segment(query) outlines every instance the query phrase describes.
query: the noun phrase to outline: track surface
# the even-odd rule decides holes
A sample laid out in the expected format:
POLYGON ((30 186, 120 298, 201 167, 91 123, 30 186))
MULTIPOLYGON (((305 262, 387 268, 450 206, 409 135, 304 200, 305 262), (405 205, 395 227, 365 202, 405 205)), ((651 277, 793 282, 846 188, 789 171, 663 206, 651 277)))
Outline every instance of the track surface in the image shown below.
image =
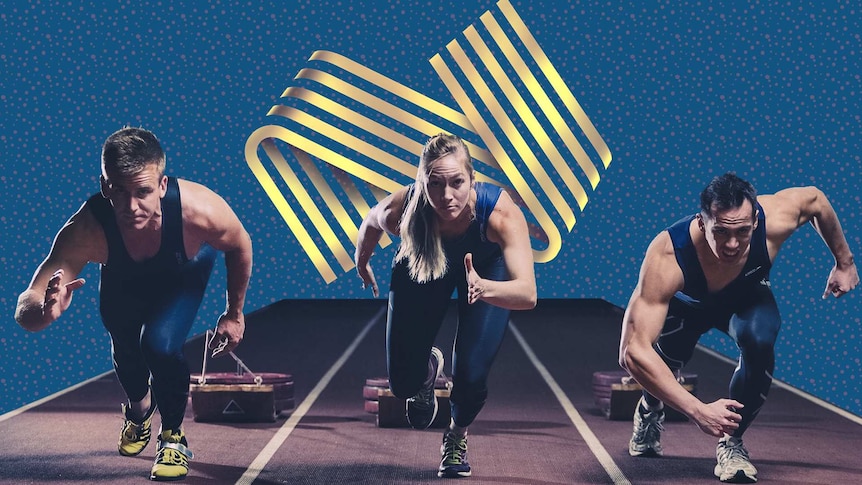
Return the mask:
MULTIPOLYGON (((289 301, 280 302, 247 316, 246 339, 236 352, 252 370, 293 374, 297 408, 283 413, 275 423, 223 424, 194 422, 190 405, 184 427, 195 456, 186 484, 256 483, 373 484, 437 483, 441 430, 377 429, 373 416, 363 411, 362 387, 366 378, 385 375, 385 303, 381 301, 289 301)), ((715 440, 688 423, 666 423, 663 438, 665 458, 630 458, 626 451, 632 423, 606 420, 594 406, 590 381, 593 371, 615 370, 621 310, 599 300, 546 300, 531 311, 513 313, 510 330, 491 373, 488 404, 470 429, 469 456, 474 476, 463 481, 474 484, 719 483, 713 476, 715 440)), ((155 452, 154 442, 139 457, 125 458, 116 454, 122 391, 111 373, 37 406, 0 417, 0 483, 145 483, 155 452)), ((862 483, 862 427, 857 420, 848 419, 781 388, 774 388, 764 409, 745 438, 762 483, 799 484, 862 483)), ((700 350, 686 370, 699 373, 698 394, 704 401, 724 397, 733 366, 700 350)), ((455 330, 455 313, 450 310, 437 341, 448 359, 455 330)), ((186 349, 194 372, 201 368, 202 337, 189 340, 186 349)), ((232 371, 233 360, 221 359, 209 364, 211 371, 232 371)))

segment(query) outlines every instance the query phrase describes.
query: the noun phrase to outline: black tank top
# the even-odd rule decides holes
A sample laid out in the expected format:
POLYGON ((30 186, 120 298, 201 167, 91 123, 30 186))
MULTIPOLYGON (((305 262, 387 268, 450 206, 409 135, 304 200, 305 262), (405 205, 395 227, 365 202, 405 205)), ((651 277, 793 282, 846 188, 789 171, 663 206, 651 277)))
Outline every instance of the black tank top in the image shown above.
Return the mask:
POLYGON ((169 274, 179 271, 188 260, 184 246, 180 192, 176 178, 169 177, 166 194, 161 200, 162 216, 161 241, 158 253, 153 257, 141 262, 134 261, 128 253, 119 230, 110 201, 98 193, 90 197, 86 204, 102 227, 106 238, 108 250, 108 260, 102 267, 102 277, 110 275, 126 279, 169 274))
POLYGON ((721 290, 710 294, 708 290, 706 279, 699 261, 689 230, 691 221, 695 218, 695 214, 688 216, 676 222, 667 229, 673 243, 676 259, 684 277, 684 289, 675 293, 675 298, 692 307, 702 308, 731 305, 737 302, 748 299, 755 292, 751 290, 770 286, 769 275, 771 265, 766 242, 766 226, 765 215, 762 207, 758 203, 758 225, 752 235, 748 258, 744 267, 738 276, 721 290))

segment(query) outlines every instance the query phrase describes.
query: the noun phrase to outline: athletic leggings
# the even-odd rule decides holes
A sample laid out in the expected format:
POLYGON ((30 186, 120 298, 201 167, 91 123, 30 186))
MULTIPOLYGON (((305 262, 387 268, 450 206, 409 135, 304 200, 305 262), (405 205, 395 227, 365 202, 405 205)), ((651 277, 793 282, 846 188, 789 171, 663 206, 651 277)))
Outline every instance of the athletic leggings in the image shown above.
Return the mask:
POLYGON ((104 325, 111 337, 113 365, 118 378, 129 400, 133 402, 139 401, 146 396, 151 382, 154 401, 157 405, 162 419, 162 429, 178 430, 182 423, 187 403, 190 380, 190 370, 183 352, 183 348, 203 297, 217 252, 205 244, 196 257, 182 266, 180 270, 169 275, 149 276, 133 280, 121 275, 103 273, 100 285, 100 309, 104 325))
MULTIPOLYGON (((402 260, 394 265, 390 288, 387 324, 387 361, 391 391, 399 398, 406 399, 416 394, 428 377, 428 364, 430 352, 445 315, 454 289, 458 288, 458 324, 453 353, 453 385, 450 398, 452 418, 457 426, 465 427, 471 424, 484 405, 487 397, 487 380, 491 365, 500 347, 508 324, 509 310, 480 301, 471 305, 466 302, 466 277, 463 265, 453 265, 442 279, 420 284, 411 279, 405 264, 402 260)), ((475 269, 482 278, 500 281, 508 278, 502 257, 498 256, 475 269)))
MULTIPOLYGON (((767 397, 772 381, 775 362, 774 348, 781 321, 777 305, 771 291, 764 288, 754 292, 750 302, 742 306, 741 310, 731 314, 708 310, 696 310, 672 299, 668 315, 661 336, 655 345, 655 349, 672 370, 676 371, 689 361, 700 336, 712 328, 716 328, 728 334, 736 343, 740 351, 739 363, 731 379, 729 387, 729 397, 744 404, 744 408, 738 411, 742 418, 739 427, 732 435, 741 437, 759 412, 767 397)), ((644 391, 644 397, 649 405, 657 405, 659 400, 644 391)))

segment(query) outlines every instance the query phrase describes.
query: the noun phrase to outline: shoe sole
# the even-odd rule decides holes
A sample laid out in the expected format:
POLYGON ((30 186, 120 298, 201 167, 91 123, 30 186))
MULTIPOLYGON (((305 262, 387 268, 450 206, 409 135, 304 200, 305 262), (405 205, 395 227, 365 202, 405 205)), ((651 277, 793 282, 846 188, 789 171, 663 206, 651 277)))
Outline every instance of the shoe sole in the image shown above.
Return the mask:
POLYGON ((629 455, 633 457, 657 458, 663 456, 663 451, 657 451, 653 449, 648 449, 640 452, 629 449, 629 455))
POLYGON ((437 475, 439 479, 440 478, 466 478, 471 476, 471 471, 461 472, 448 472, 438 471, 437 475))
POLYGON ((750 476, 746 474, 743 470, 738 470, 735 475, 727 478, 722 478, 722 473, 719 466, 717 464, 713 474, 722 482, 725 483, 756 483, 757 480, 756 476, 750 476))
POLYGON ((145 445, 141 450, 135 453, 128 453, 118 449, 118 451, 121 456, 130 457, 134 457, 139 455, 143 452, 147 445, 145 445))
POLYGON ((175 477, 160 477, 152 475, 150 477, 151 482, 152 481, 179 481, 184 479, 188 476, 186 475, 175 477))

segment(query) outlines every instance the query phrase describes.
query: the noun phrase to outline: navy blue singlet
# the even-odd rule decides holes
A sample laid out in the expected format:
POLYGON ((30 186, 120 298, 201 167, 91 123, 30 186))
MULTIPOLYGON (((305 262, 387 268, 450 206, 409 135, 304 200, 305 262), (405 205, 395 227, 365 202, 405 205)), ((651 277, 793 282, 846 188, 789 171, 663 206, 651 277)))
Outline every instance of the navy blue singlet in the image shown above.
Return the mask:
POLYGON ((675 298, 689 306, 696 308, 711 308, 732 306, 751 294, 752 286, 768 286, 769 272, 772 266, 766 245, 766 222, 762 207, 758 203, 758 225, 752 234, 750 250, 747 261, 739 276, 718 292, 709 293, 705 276, 699 262, 689 229, 694 215, 686 217, 670 226, 667 230, 672 240, 676 258, 684 276, 685 284, 683 290, 676 293, 675 298))
POLYGON ((187 403, 190 371, 182 349, 187 338, 204 294, 218 251, 204 243, 197 254, 189 260, 186 254, 183 239, 182 209, 178 181, 169 177, 166 195, 161 200, 162 215, 161 242, 158 253, 147 261, 136 262, 129 256, 119 230, 110 201, 97 194, 88 199, 86 206, 103 228, 108 248, 108 261, 101 266, 100 291, 100 311, 104 325, 111 337, 114 369, 130 401, 140 401, 146 394, 151 384, 155 401, 161 414, 163 429, 179 429, 187 403))
MULTIPOLYGON (((748 258, 740 274, 721 290, 710 293, 689 232, 690 225, 695 216, 689 216, 671 225, 668 230, 673 243, 676 258, 684 276, 684 288, 676 293, 669 303, 668 313, 660 336, 653 347, 671 369, 679 370, 688 362, 701 335, 714 328, 726 333, 735 341, 740 351, 739 364, 733 374, 729 387, 729 397, 743 403, 745 407, 738 411, 742 418, 734 436, 741 437, 763 406, 770 389, 775 362, 774 348, 781 321, 769 278, 771 265, 766 242, 766 218, 762 207, 758 204, 758 226, 752 234, 748 258)), ((656 405, 659 400, 644 391, 644 398, 649 405, 656 405)))

